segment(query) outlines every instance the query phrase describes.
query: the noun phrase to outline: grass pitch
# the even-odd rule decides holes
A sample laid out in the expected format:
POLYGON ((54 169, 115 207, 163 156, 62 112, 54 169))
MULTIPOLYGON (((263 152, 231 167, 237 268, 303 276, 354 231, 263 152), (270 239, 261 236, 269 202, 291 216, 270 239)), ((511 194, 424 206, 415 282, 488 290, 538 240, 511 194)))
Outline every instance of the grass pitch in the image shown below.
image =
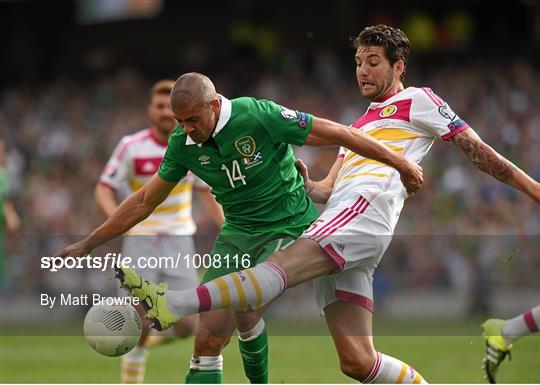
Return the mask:
MULTIPOLYGON (((4 335, 1 342, 0 379, 2 383, 118 383, 120 359, 101 356, 89 348, 82 336, 36 336, 4 335)), ((483 339, 474 333, 467 332, 460 335, 437 336, 433 333, 427 333, 433 325, 393 323, 384 322, 377 324, 375 342, 378 350, 401 359, 414 367, 431 383, 486 383, 480 368, 483 350, 483 339), (406 332, 407 336, 397 336, 397 329, 406 332)), ((287 335, 274 332, 270 339, 270 380, 274 383, 357 383, 341 373, 331 337, 324 335, 322 328, 316 334, 317 326, 307 335, 287 335)), ((146 375, 146 383, 182 383, 188 367, 193 342, 191 338, 158 347, 150 352, 146 375)), ((498 378, 500 382, 521 383, 540 383, 540 335, 523 338, 514 345, 512 361, 503 363, 498 378)), ((234 337, 224 353, 224 381, 228 383, 248 383, 244 376, 236 339, 234 337)), ((478 331, 479 321, 468 325, 478 331)))

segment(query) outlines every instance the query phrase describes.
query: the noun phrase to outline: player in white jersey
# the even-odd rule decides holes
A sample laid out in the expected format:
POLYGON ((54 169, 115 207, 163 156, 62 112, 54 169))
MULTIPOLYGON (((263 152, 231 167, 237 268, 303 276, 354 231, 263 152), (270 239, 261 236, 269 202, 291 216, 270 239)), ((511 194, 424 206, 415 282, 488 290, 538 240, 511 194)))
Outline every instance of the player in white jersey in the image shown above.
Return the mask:
MULTIPOLYGON (((172 257, 175 261, 178 255, 193 255, 195 251, 192 236, 197 231, 192 216, 192 189, 197 192, 201 201, 219 226, 223 220, 221 209, 210 192, 209 186, 193 175, 188 175, 178 183, 166 200, 159 205, 150 216, 131 229, 123 239, 122 256, 130 257, 140 273, 149 279, 167 282, 170 288, 177 290, 195 287, 199 281, 198 275, 195 269, 184 266, 159 266, 155 269, 147 266, 157 266, 150 258, 172 257)), ((176 126, 170 110, 170 92, 174 84, 173 80, 162 80, 154 85, 150 93, 150 102, 148 106, 148 115, 152 123, 151 127, 122 138, 105 167, 95 191, 97 203, 108 217, 117 206, 117 198, 126 190, 130 194, 140 189, 144 184, 157 170, 165 154, 168 138, 176 126)), ((123 383, 142 382, 144 377, 146 346, 163 340, 157 336, 149 336, 146 327, 137 347, 122 358, 122 366, 121 379, 123 383)), ((189 317, 175 324, 174 332, 179 337, 186 337, 193 334, 197 326, 197 317, 189 317)))
MULTIPOLYGON (((306 187, 314 201, 326 204, 325 210, 317 221, 303 234, 303 238, 316 241, 335 263, 337 273, 315 278, 317 303, 324 313, 335 342, 343 372, 349 376, 364 382, 402 383, 423 381, 406 363, 375 351, 372 338, 373 290, 372 285, 373 272, 389 244, 407 194, 395 171, 378 162, 360 156, 342 148, 328 176, 321 182, 311 182, 305 165, 298 161, 306 182, 306 187)), ((356 49, 357 79, 362 95, 371 101, 365 114, 352 125, 417 163, 421 161, 437 138, 454 142, 471 160, 476 167, 499 180, 524 192, 540 204, 540 185, 482 141, 474 131, 439 97, 430 88, 403 87, 402 81, 410 48, 407 36, 398 29, 380 25, 364 29, 353 43, 356 49)))
MULTIPOLYGON (((306 190, 315 201, 328 204, 320 219, 286 250, 276 252, 266 261, 246 270, 226 275, 192 289, 174 291, 144 280, 129 268, 117 267, 117 276, 130 293, 143 301, 148 318, 164 329, 180 318, 202 311, 222 309, 247 310, 260 309, 280 295, 285 289, 316 278, 317 300, 322 307, 338 353, 341 369, 346 375, 365 383, 424 383, 422 376, 404 362, 374 350, 372 332, 372 274, 390 241, 406 194, 404 188, 389 168, 372 168, 373 161, 354 156, 344 150, 324 181, 312 182, 303 163, 299 163, 305 179, 306 190)), ((404 89, 402 82, 410 49, 408 38, 401 30, 383 25, 365 28, 355 41, 358 82, 363 96, 374 102, 357 126, 368 126, 368 133, 358 133, 377 137, 404 154, 410 160, 420 161, 437 135, 451 141, 464 151, 476 167, 501 181, 522 191, 540 204, 540 184, 484 143, 475 132, 440 99, 427 89, 404 89)), ((93 239, 70 246, 55 256, 61 257, 80 254, 93 247, 93 239)), ((331 138, 318 131, 314 141, 320 145, 331 144, 331 138)))

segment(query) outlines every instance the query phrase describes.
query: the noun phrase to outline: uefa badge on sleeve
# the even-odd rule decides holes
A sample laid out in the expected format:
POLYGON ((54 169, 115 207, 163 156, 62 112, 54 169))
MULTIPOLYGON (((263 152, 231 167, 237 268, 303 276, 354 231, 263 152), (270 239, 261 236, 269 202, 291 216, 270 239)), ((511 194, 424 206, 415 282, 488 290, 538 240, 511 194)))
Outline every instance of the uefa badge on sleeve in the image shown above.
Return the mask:
POLYGON ((281 113, 282 117, 288 120, 292 120, 297 118, 297 112, 293 110, 281 106, 281 113))

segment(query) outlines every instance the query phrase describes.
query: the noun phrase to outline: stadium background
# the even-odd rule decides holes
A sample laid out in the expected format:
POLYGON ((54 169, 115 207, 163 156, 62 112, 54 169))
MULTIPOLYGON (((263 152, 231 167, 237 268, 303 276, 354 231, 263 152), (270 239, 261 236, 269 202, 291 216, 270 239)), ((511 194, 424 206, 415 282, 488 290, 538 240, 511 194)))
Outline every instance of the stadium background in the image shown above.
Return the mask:
MULTIPOLYGON (((0 68, 0 125, 6 146, 5 163, 10 180, 9 197, 22 218, 21 229, 5 233, 2 287, 2 337, 1 382, 113 382, 118 380, 118 361, 99 357, 84 345, 79 328, 84 311, 43 313, 39 305, 39 292, 57 293, 72 286, 91 291, 114 292, 114 283, 101 273, 49 273, 39 268, 39 257, 53 254, 66 242, 88 232, 104 219, 93 200, 93 189, 104 164, 121 136, 147 127, 146 106, 149 85, 162 78, 174 78, 187 71, 203 72, 213 79, 219 92, 230 98, 247 95, 275 100, 283 105, 349 124, 365 111, 367 104, 358 93, 349 39, 364 26, 383 22, 403 28, 409 35, 413 48, 405 84, 431 87, 495 149, 540 180, 540 2, 531 0, 494 4, 488 1, 426 2, 370 2, 337 0, 321 6, 298 2, 253 2, 242 0, 215 3, 163 1, 122 2, 96 0, 52 3, 25 1, 0 3, 0 30, 4 38, 0 68)), ((423 162, 426 183, 420 193, 406 202, 393 242, 375 276, 376 304, 376 332, 381 350, 407 359, 433 382, 481 382, 479 324, 486 315, 505 317, 525 310, 540 301, 540 210, 530 200, 474 169, 451 144, 438 142, 423 162)), ((275 327, 271 344, 272 382, 335 382, 348 381, 339 371, 332 344, 316 312, 310 285, 304 285, 283 296, 266 317, 275 327)), ((192 342, 184 340, 152 354, 147 379, 156 382, 178 382, 187 364, 192 342)), ((517 343, 514 361, 503 370, 502 379, 513 382, 540 382, 540 339, 536 337, 517 343)), ((337 150, 298 148, 295 153, 309 165, 313 179, 322 178, 333 161, 337 150)), ((201 251, 208 251, 216 230, 197 205, 193 207, 199 230, 196 243, 201 251)), ((225 381, 244 382, 235 345, 227 350, 225 381)))

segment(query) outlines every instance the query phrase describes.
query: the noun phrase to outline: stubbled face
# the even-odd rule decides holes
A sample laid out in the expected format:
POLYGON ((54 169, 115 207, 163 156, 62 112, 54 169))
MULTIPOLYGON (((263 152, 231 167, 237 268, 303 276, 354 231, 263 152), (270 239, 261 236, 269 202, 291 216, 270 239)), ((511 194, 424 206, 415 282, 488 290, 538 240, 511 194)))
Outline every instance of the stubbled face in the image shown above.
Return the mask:
POLYGON ((158 130, 164 134, 170 134, 174 129, 176 125, 172 113, 170 102, 170 96, 167 94, 156 94, 152 96, 150 103, 147 108, 148 115, 152 123, 158 130))
POLYGON ((215 129, 219 115, 221 103, 218 98, 212 101, 212 102, 200 104, 193 104, 181 109, 176 109, 173 111, 174 117, 185 133, 196 143, 202 143, 207 141, 210 137, 215 129))
POLYGON ((386 58, 384 48, 377 46, 359 46, 355 55, 356 67, 356 73, 357 79, 362 95, 371 101, 375 101, 380 99, 392 92, 396 92, 396 88, 400 82, 400 77, 403 70, 403 63, 400 59, 392 66, 386 58))

